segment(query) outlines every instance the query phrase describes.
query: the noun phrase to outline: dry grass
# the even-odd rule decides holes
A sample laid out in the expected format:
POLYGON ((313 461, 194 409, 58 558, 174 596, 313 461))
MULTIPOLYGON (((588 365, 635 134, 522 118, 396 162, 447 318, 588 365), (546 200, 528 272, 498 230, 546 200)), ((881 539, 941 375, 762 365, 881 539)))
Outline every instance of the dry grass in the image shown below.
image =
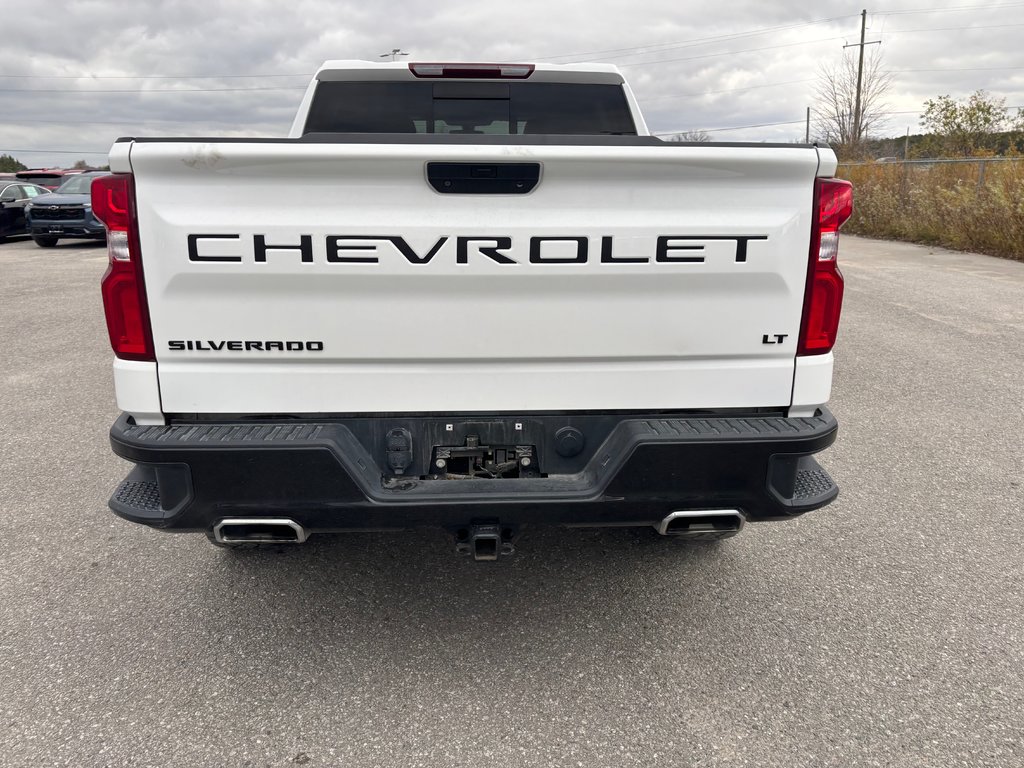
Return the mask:
POLYGON ((979 179, 979 162, 931 164, 878 163, 859 165, 841 165, 837 175, 854 183, 854 212, 843 231, 868 236, 912 241, 1024 260, 1024 159, 1012 161, 988 162, 984 169, 984 179, 979 179))

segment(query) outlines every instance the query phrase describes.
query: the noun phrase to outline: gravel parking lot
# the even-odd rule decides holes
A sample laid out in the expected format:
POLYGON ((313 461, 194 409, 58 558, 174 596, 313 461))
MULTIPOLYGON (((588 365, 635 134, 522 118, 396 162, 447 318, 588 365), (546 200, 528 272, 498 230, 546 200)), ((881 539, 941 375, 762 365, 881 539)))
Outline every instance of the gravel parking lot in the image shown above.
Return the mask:
POLYGON ((533 531, 523 536, 516 557, 489 565, 455 557, 440 532, 322 537, 301 548, 238 554, 213 549, 202 536, 162 534, 121 521, 106 510, 106 498, 128 468, 107 448, 106 431, 116 415, 98 285, 106 260, 102 246, 70 243, 44 251, 27 239, 0 244, 0 424, 0 765, 450 766, 1024 766, 1024 458, 1024 265, 981 256, 845 237, 842 258, 848 293, 832 402, 842 433, 822 459, 843 489, 838 503, 791 523, 755 526, 716 547, 681 545, 641 531, 533 531))

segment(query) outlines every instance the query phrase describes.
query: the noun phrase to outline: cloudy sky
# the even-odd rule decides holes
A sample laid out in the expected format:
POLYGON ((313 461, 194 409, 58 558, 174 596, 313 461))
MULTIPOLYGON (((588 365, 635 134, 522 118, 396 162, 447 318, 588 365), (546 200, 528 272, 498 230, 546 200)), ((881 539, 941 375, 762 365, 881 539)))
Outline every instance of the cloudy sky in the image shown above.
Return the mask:
MULTIPOLYGON (((415 60, 607 62, 618 64, 634 87, 652 131, 706 130, 717 140, 802 140, 805 108, 814 105, 815 78, 822 64, 833 64, 856 52, 842 45, 859 41, 860 7, 847 2, 708 2, 540 0, 425 0, 347 2, 324 0, 180 0, 175 2, 94 0, 4 3, 0 36, 0 150, 33 167, 70 164, 81 158, 100 164, 115 137, 127 135, 281 136, 286 132, 308 77, 324 59, 372 59, 400 45, 415 60)), ((979 3, 895 0, 868 9, 868 40, 879 40, 885 69, 892 72, 887 135, 916 130, 923 100, 944 93, 959 99, 982 87, 1014 107, 1024 106, 1024 2, 979 3)))

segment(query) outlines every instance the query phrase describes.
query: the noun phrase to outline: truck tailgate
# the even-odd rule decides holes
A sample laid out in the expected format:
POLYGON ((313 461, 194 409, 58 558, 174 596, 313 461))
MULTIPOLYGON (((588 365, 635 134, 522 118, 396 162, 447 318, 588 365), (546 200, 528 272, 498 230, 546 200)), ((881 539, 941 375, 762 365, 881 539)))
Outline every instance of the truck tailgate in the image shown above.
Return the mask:
POLYGON ((805 284, 818 151, 810 147, 707 146, 433 145, 401 143, 252 142, 140 141, 117 145, 135 176, 142 259, 156 353, 161 403, 165 413, 265 413, 453 412, 782 407, 790 403, 805 284), (528 194, 443 194, 428 184, 426 168, 431 163, 463 163, 485 177, 508 163, 539 165, 540 181, 528 194))

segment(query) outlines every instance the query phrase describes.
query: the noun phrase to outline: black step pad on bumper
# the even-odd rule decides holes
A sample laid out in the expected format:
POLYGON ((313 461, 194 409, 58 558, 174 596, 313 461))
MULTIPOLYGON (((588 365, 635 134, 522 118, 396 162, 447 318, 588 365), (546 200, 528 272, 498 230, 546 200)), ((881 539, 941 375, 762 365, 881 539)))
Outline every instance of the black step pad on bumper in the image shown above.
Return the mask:
MULTIPOLYGON (((115 493, 109 506, 125 518, 155 526, 188 530, 208 529, 217 520, 236 515, 289 516, 311 530, 350 530, 431 525, 460 525, 480 515, 518 522, 590 525, 649 524, 679 509, 736 508, 750 520, 782 519, 824 506, 836 497, 839 488, 811 456, 835 440, 837 423, 825 408, 812 417, 694 417, 670 418, 604 417, 604 439, 586 448, 575 471, 553 472, 541 477, 479 480, 433 479, 419 475, 395 476, 385 471, 385 458, 368 435, 408 428, 420 453, 429 453, 429 443, 451 418, 383 418, 288 422, 179 424, 167 426, 138 426, 122 415, 110 430, 114 452, 138 465, 115 493)), ((544 435, 553 434, 566 417, 523 416, 540 450, 540 464, 563 462, 544 449, 544 435)), ((521 428, 520 417, 502 417, 501 421, 521 428)), ((479 431, 486 419, 465 421, 479 431)))

